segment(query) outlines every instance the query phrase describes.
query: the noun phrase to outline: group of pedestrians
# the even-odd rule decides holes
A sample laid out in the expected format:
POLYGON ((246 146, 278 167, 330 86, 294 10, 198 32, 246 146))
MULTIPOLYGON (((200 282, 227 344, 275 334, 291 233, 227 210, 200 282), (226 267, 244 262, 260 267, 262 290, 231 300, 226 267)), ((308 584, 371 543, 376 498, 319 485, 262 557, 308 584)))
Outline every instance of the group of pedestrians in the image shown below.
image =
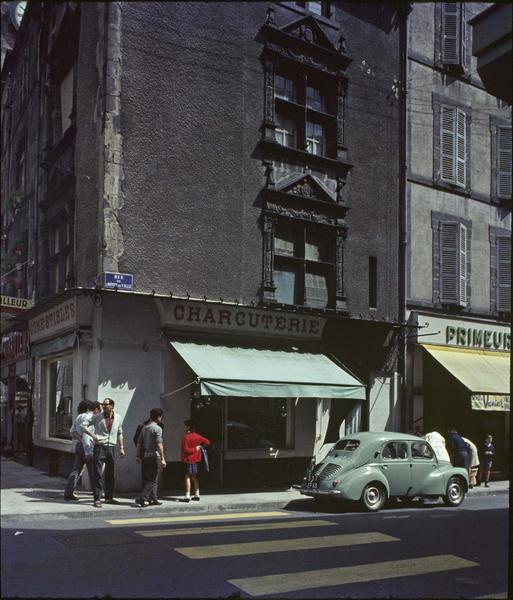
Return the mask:
MULTIPOLYGON (((74 462, 65 487, 64 496, 65 500, 78 500, 75 491, 78 480, 87 467, 93 493, 93 507, 102 508, 102 495, 105 503, 120 504, 113 496, 115 481, 115 460, 118 453, 121 458, 125 457, 121 416, 114 411, 115 401, 107 397, 102 403, 83 400, 78 407, 78 414, 70 430, 75 445, 74 462)), ((159 408, 153 408, 147 421, 138 426, 134 439, 136 446, 136 461, 141 464, 142 491, 134 503, 140 507, 161 505, 158 496, 159 477, 163 469, 167 466, 163 441, 163 411, 159 408)), ((200 501, 199 476, 199 467, 202 462, 208 464, 205 448, 210 445, 210 441, 198 433, 196 423, 187 419, 181 445, 181 460, 184 466, 185 495, 182 502, 200 501), (191 499, 191 487, 195 493, 191 499)))
POLYGON ((430 443, 438 459, 450 462, 456 467, 460 467, 466 469, 469 474, 469 487, 480 486, 483 481, 485 487, 489 487, 491 469, 496 450, 493 441, 492 435, 487 435, 481 447, 480 452, 474 443, 469 439, 461 435, 458 431, 453 428, 448 429, 445 438, 440 433, 439 428, 435 427, 433 431, 424 436, 426 440, 430 443))

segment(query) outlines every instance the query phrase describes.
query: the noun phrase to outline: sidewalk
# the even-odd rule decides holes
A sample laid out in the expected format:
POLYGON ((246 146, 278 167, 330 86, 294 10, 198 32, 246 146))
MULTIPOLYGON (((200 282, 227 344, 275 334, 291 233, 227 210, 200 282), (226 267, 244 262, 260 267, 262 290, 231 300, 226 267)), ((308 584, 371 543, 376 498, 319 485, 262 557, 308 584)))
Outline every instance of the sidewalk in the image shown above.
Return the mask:
MULTIPOLYGON (((1 508, 0 513, 2 522, 34 519, 60 519, 85 517, 108 518, 119 517, 164 516, 181 513, 215 513, 220 512, 274 510, 294 507, 299 511, 311 506, 311 500, 301 495, 297 490, 280 488, 252 491, 248 488, 239 490, 224 490, 220 493, 208 493, 202 497, 200 502, 180 503, 179 499, 183 497, 183 491, 165 492, 161 498, 163 506, 139 508, 134 505, 135 493, 121 493, 114 496, 122 504, 116 505, 103 504, 102 509, 93 509, 91 492, 77 490, 80 501, 67 501, 62 497, 66 479, 59 477, 53 477, 32 467, 25 466, 13 460, 1 456, 1 508)), ((470 490, 469 495, 490 495, 509 492, 509 481, 491 482, 489 488, 482 486, 470 490)))

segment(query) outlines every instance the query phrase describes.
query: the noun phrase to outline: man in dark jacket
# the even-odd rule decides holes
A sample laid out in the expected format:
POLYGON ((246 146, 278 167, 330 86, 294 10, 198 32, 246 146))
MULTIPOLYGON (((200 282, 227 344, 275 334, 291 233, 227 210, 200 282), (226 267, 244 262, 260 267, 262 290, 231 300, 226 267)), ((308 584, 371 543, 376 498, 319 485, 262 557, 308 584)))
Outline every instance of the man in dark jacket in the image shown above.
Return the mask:
POLYGON ((469 467, 469 449, 466 443, 460 434, 454 429, 449 429, 447 432, 446 444, 453 466, 463 468, 468 471, 469 467))

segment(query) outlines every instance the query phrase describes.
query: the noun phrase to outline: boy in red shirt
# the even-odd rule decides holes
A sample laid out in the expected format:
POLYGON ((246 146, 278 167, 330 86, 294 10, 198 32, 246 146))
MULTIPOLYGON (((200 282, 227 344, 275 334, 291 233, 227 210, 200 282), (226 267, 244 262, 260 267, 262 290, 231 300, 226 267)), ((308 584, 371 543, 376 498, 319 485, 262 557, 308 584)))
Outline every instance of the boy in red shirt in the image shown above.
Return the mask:
POLYGON ((197 427, 194 421, 190 420, 186 420, 184 424, 186 428, 186 432, 182 438, 181 455, 181 460, 184 464, 185 468, 185 495, 184 502, 190 502, 191 478, 194 485, 194 495, 193 500, 199 501, 200 499, 198 474, 199 470, 199 464, 202 459, 202 454, 201 450, 202 446, 210 446, 210 441, 196 432, 197 427))

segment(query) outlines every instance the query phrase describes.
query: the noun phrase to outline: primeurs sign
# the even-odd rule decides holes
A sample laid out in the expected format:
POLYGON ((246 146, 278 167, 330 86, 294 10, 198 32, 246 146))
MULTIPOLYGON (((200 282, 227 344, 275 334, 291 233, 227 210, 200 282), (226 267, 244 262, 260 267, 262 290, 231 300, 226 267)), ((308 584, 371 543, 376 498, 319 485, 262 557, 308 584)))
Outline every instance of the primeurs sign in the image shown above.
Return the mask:
POLYGON ((418 332, 421 337, 419 339, 420 343, 441 344, 447 346, 507 352, 511 351, 511 336, 509 327, 499 325, 478 323, 419 314, 417 317, 418 323, 421 327, 418 332))
POLYGON ((325 323, 325 318, 300 314, 296 315, 277 311, 257 309, 214 303, 205 303, 194 301, 180 301, 156 299, 161 317, 163 327, 175 329, 192 329, 210 331, 218 331, 223 333, 250 334, 261 336, 278 337, 296 339, 320 339, 325 323))

